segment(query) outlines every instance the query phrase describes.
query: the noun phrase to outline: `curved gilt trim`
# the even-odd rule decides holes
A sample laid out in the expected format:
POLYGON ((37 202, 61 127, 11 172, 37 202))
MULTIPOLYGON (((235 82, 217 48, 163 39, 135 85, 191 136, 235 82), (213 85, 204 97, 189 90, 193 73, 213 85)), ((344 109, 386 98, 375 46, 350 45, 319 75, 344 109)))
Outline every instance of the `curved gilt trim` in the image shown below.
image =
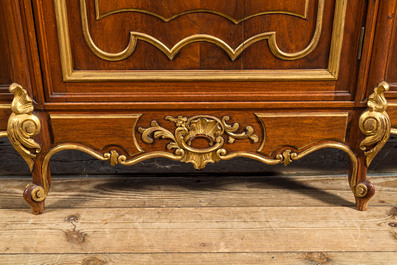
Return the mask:
POLYGON ((362 183, 357 184, 358 164, 358 160, 353 151, 349 147, 344 144, 336 142, 329 142, 325 143, 322 143, 309 148, 299 153, 295 153, 288 149, 279 154, 273 159, 257 154, 242 152, 235 152, 230 154, 226 154, 226 150, 222 149, 219 150, 218 153, 221 160, 228 160, 239 157, 243 157, 253 159, 263 163, 271 165, 281 164, 287 165, 293 161, 298 160, 312 153, 321 149, 327 148, 331 148, 338 149, 345 152, 351 160, 352 166, 352 173, 349 181, 350 187, 356 197, 364 197, 367 195, 368 189, 366 185, 362 183))
POLYGON ((396 134, 397 136, 397 128, 391 128, 391 134, 396 134))
POLYGON ((8 136, 7 131, 1 131, 0 133, 0 137, 7 137, 8 136))
MULTIPOLYGON (((32 192, 32 199, 37 202, 43 201, 47 197, 49 190, 49 184, 47 178, 50 160, 53 155, 64 150, 77 150, 88 154, 97 159, 104 161, 109 161, 113 165, 120 164, 126 166, 132 166, 145 160, 159 157, 166 158, 176 161, 184 161, 185 157, 185 150, 180 148, 176 150, 174 154, 168 152, 156 151, 142 154, 128 160, 125 155, 119 155, 117 151, 112 150, 108 153, 102 154, 89 148, 76 144, 61 144, 51 149, 45 156, 42 166, 42 179, 43 187, 37 186, 32 192)), ((367 195, 368 189, 366 185, 362 183, 357 184, 358 161, 352 150, 347 146, 343 144, 335 142, 327 142, 312 147, 305 150, 300 153, 294 153, 290 150, 286 150, 281 154, 277 155, 276 158, 269 158, 256 153, 242 152, 236 152, 228 154, 225 149, 218 149, 215 153, 219 160, 228 160, 239 157, 250 158, 269 165, 274 165, 282 163, 286 165, 294 160, 300 159, 310 154, 311 153, 324 148, 335 148, 344 151, 350 157, 352 164, 352 174, 350 180, 350 186, 353 192, 356 197, 364 197, 367 195)), ((160 131, 158 137, 161 138, 164 132, 160 131)))
POLYGON ((41 124, 39 118, 32 114, 34 109, 32 99, 28 96, 27 91, 23 89, 21 85, 14 83, 9 86, 9 91, 15 95, 11 105, 12 113, 8 121, 7 132, 10 142, 27 163, 32 172, 34 161, 32 160, 36 157, 35 153, 39 153, 41 149, 40 145, 34 141, 31 137, 35 136, 41 131, 41 124))
POLYGON ((99 20, 105 17, 115 14, 128 12, 139 13, 149 15, 157 18, 161 20, 166 23, 185 15, 189 14, 202 13, 206 13, 216 15, 224 18, 237 25, 245 21, 258 16, 273 14, 281 14, 293 16, 298 17, 303 19, 307 19, 307 14, 308 10, 309 0, 305 0, 305 12, 303 15, 298 13, 287 11, 278 10, 258 12, 245 17, 241 19, 236 19, 228 15, 218 11, 207 9, 195 9, 189 10, 175 14, 169 17, 165 17, 161 15, 151 11, 143 9, 131 8, 126 8, 118 9, 107 12, 101 15, 99 9, 99 4, 98 0, 95 0, 96 19, 99 20))
POLYGON ((384 92, 389 90, 389 85, 385 82, 381 82, 375 90, 373 94, 371 94, 368 100, 368 110, 361 115, 359 122, 360 129, 367 137, 360 143, 360 148, 366 152, 363 153, 367 156, 366 163, 368 167, 374 158, 384 146, 389 138, 391 130, 391 123, 388 115, 386 111, 387 107, 387 102, 385 97, 384 92))
POLYGON ((161 157, 171 159, 176 161, 181 160, 183 154, 183 150, 178 151, 173 154, 166 152, 154 152, 142 154, 137 156, 130 160, 127 160, 126 156, 122 155, 119 155, 117 151, 112 150, 108 153, 102 154, 96 151, 78 144, 71 144, 67 143, 65 144, 61 144, 51 149, 46 155, 43 161, 42 168, 42 180, 43 186, 37 186, 32 192, 32 199, 37 202, 44 201, 48 194, 49 190, 48 176, 49 164, 52 156, 59 152, 67 150, 71 150, 80 151, 85 153, 99 160, 104 161, 109 161, 113 167, 117 164, 128 166, 133 165, 145 160, 157 157, 161 157))
POLYGON ((259 41, 267 40, 271 51, 277 58, 284 60, 296 60, 304 57, 311 53, 316 48, 319 41, 322 30, 323 17, 324 11, 324 0, 319 0, 318 5, 316 28, 311 41, 303 50, 293 53, 286 53, 279 48, 276 41, 276 32, 267 32, 256 35, 246 40, 235 49, 231 47, 224 41, 214 36, 205 34, 195 34, 183 39, 171 48, 169 48, 159 40, 147 34, 139 32, 130 31, 130 38, 127 47, 122 51, 118 53, 110 53, 102 50, 96 45, 91 36, 89 29, 87 13, 86 0, 80 0, 80 8, 82 24, 82 29, 86 43, 94 54, 102 59, 109 61, 119 61, 128 58, 135 50, 138 40, 144 41, 150 43, 161 51, 172 61, 182 48, 192 43, 199 42, 204 42, 211 43, 219 47, 225 51, 233 61, 245 50, 250 46, 259 41))

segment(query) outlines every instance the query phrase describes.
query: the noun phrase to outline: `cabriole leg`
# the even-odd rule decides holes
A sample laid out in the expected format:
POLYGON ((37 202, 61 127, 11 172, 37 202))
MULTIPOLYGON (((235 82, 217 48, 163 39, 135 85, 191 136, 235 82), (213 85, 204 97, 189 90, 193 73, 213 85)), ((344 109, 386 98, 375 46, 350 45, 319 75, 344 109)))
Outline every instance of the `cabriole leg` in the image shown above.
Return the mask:
POLYGON ((47 174, 45 175, 45 179, 43 179, 42 168, 43 160, 43 156, 39 156, 35 159, 32 174, 32 183, 27 186, 24 191, 23 196, 25 200, 30 206, 33 213, 37 215, 44 213, 45 207, 45 199, 47 195, 51 181, 50 168, 48 166, 47 170, 47 174))
POLYGON ((368 202, 375 192, 374 185, 366 179, 367 170, 373 160, 386 143, 389 138, 391 129, 391 123, 388 114, 386 113, 387 103, 384 92, 389 90, 389 85, 385 82, 381 82, 368 99, 368 109, 360 117, 358 126, 359 125, 360 130, 366 137, 359 145, 358 152, 359 154, 358 161, 357 188, 353 191, 356 198, 356 205, 359 210, 366 210, 368 202))
POLYGON ((14 94, 14 98, 11 104, 11 108, 12 112, 8 121, 7 130, 7 134, 12 145, 27 163, 32 174, 32 180, 33 184, 28 185, 24 192, 24 198, 30 205, 34 214, 39 214, 44 212, 44 200, 47 194, 50 182, 50 176, 48 173, 46 179, 42 179, 42 172, 43 154, 42 149, 47 150, 49 146, 49 139, 47 123, 43 124, 44 130, 41 130, 42 126, 41 121, 46 121, 45 114, 41 112, 33 113, 34 108, 32 99, 28 96, 27 91, 23 89, 20 85, 14 83, 10 86, 9 91, 14 94), (33 137, 43 144, 41 145, 34 140, 33 137))
POLYGON ((357 183, 353 191, 355 198, 357 210, 364 211, 367 209, 368 203, 375 193, 375 187, 371 181, 366 179, 367 173, 366 158, 364 157, 359 157, 357 163, 358 166, 357 171, 357 179, 356 181, 357 183))

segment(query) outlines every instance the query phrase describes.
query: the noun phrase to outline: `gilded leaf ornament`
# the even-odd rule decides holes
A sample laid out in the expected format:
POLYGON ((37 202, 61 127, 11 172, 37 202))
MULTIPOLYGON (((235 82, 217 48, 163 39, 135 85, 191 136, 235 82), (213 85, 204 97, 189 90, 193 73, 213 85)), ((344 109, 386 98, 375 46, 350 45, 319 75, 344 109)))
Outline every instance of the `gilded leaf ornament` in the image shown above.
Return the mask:
POLYGON ((224 116, 221 120, 213 116, 205 115, 200 115, 189 118, 182 116, 174 117, 166 115, 165 120, 175 123, 176 127, 174 134, 163 127, 155 120, 152 121, 149 128, 137 128, 142 135, 142 139, 145 143, 149 144, 153 143, 154 139, 168 139, 172 141, 167 144, 167 149, 171 150, 175 148, 175 153, 180 156, 180 161, 193 164, 196 169, 203 169, 209 163, 213 163, 220 160, 223 152, 219 152, 225 142, 224 135, 228 136, 228 142, 232 143, 236 140, 249 139, 255 143, 259 141, 258 135, 254 134, 254 130, 251 126, 247 126, 244 131, 240 133, 235 132, 241 127, 237 122, 232 125, 226 124, 230 120, 230 116, 224 116), (208 139, 208 148, 198 148, 192 147, 192 142, 199 137, 208 139))
POLYGON ((33 113, 34 109, 32 99, 28 96, 27 91, 23 89, 21 85, 14 83, 9 86, 9 91, 14 94, 14 98, 11 104, 12 113, 8 121, 7 132, 10 142, 27 163, 31 171, 33 167, 33 160, 41 150, 40 145, 33 140, 32 137, 37 135, 41 129, 41 124, 39 119, 33 113))
POLYGON ((370 96, 368 100, 368 110, 361 115, 359 123, 360 129, 367 137, 360 143, 360 148, 365 151, 364 153, 367 157, 366 163, 368 167, 374 158, 379 152, 386 143, 389 138, 391 129, 391 123, 388 115, 386 111, 387 107, 387 102, 385 97, 384 92, 389 90, 389 85, 385 82, 381 82, 378 86, 370 96))

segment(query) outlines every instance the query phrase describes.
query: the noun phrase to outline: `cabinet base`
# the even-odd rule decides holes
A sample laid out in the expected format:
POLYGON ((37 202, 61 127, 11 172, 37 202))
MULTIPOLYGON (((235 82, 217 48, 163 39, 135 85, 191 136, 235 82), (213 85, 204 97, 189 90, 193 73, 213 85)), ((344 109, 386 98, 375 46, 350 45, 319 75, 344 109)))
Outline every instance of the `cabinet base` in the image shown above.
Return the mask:
POLYGON ((9 118, 7 135, 15 148, 27 162, 32 172, 33 183, 25 189, 24 198, 30 205, 34 214, 44 213, 44 202, 50 189, 51 179, 49 164, 52 156, 60 151, 73 150, 84 152, 102 161, 109 161, 111 165, 120 164, 126 166, 131 166, 147 159, 161 157, 192 164, 198 170, 203 169, 207 164, 239 157, 254 159, 269 165, 282 164, 287 165, 321 149, 334 148, 345 152, 351 160, 351 167, 349 175, 349 184, 355 198, 358 210, 365 210, 370 199, 375 193, 374 185, 366 179, 367 167, 389 138, 391 128, 389 118, 386 112, 387 103, 383 94, 389 87, 384 81, 375 90, 368 100, 368 109, 357 120, 358 112, 353 110, 344 113, 321 110, 317 112, 307 112, 299 111, 280 113, 242 113, 232 110, 233 116, 249 124, 243 128, 228 115, 219 117, 219 112, 211 111, 199 115, 194 111, 190 111, 191 115, 168 115, 164 117, 169 124, 152 119, 160 113, 150 112, 146 114, 116 114, 112 113, 94 114, 51 114, 44 111, 33 113, 33 103, 23 88, 15 83, 11 85, 10 90, 15 96, 11 108, 13 112, 9 118), (361 141, 360 129, 367 137, 361 141), (346 140, 347 128, 351 131, 346 140), (150 127, 144 126, 149 121, 150 127))

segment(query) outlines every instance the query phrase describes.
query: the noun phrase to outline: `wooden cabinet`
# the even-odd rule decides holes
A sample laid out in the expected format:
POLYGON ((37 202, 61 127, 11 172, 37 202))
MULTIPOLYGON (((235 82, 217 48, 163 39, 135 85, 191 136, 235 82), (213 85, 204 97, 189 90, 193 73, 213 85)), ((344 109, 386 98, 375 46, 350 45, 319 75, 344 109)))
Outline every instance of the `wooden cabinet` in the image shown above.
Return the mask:
MULTIPOLYGON (((349 183, 357 202, 358 209, 363 210, 374 193, 374 187, 366 178, 366 171, 372 159, 386 142, 392 129, 383 93, 390 88, 384 80, 392 84, 388 96, 393 101, 395 70, 392 59, 386 63, 388 57, 397 56, 393 43, 395 1, 300 0, 296 1, 276 0, 153 1, 129 0, 110 1, 100 0, 11 0, 0 4, 4 24, 1 28, 1 52, 6 51, 1 66, 0 84, 15 83, 9 87, 14 96, 7 134, 14 146, 26 160, 32 171, 33 183, 26 188, 24 195, 35 213, 42 213, 51 182, 49 163, 53 154, 70 149, 82 151, 112 164, 133 165, 148 158, 163 157, 192 164, 198 171, 209 163, 241 157, 252 158, 268 164, 288 164, 323 148, 337 148, 347 153, 351 160, 349 183), (384 74, 378 74, 380 65, 384 74)), ((9 111, 10 96, 2 89, 0 93, 5 112, 9 111)), ((391 121, 397 120, 397 110, 391 109, 391 121)))

